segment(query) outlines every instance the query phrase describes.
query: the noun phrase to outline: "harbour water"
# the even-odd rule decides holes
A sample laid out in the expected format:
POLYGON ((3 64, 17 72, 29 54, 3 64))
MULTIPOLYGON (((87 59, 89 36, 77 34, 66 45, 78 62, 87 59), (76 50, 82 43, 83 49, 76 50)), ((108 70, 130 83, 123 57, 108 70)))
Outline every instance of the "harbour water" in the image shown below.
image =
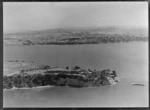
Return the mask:
POLYGON ((105 86, 98 88, 91 87, 89 88, 81 88, 59 87, 45 87, 30 89, 20 89, 4 90, 4 104, 3 102, 4 107, 147 107, 148 105, 148 73, 148 42, 132 42, 130 43, 125 43, 103 44, 77 45, 45 45, 23 46, 4 46, 4 61, 13 60, 22 60, 31 62, 32 61, 36 63, 49 65, 53 67, 57 66, 58 67, 62 67, 69 66, 69 67, 77 65, 83 68, 88 69, 88 68, 100 70, 109 68, 116 71, 121 81, 116 85, 112 86, 105 86), (133 86, 132 83, 138 83, 146 85, 144 86, 133 86))

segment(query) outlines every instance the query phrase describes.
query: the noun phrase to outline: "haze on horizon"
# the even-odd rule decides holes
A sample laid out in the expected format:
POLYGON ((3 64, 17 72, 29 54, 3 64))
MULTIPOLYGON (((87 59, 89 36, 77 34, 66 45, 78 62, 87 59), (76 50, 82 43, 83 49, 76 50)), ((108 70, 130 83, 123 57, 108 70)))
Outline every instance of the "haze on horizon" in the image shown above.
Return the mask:
POLYGON ((148 28, 148 3, 146 2, 17 2, 4 2, 3 5, 3 26, 4 32, 10 32, 25 31, 40 30, 56 28, 73 27, 88 27, 117 26, 140 27, 144 27, 148 28))

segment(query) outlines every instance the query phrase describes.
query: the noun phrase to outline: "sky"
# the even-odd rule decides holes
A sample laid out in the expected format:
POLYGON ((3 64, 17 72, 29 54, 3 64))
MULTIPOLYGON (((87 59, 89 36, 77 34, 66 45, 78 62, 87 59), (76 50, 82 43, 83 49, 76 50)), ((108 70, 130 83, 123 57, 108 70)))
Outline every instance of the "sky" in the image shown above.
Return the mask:
POLYGON ((117 26, 148 27, 148 2, 4 2, 3 5, 3 26, 4 32, 10 32, 38 30, 69 27, 88 27, 117 26))

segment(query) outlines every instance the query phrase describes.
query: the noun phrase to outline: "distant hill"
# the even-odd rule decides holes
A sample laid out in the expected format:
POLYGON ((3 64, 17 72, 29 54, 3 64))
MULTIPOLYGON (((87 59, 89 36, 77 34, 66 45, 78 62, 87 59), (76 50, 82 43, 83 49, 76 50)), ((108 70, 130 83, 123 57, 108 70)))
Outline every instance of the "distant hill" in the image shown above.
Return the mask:
POLYGON ((140 28, 122 27, 100 27, 98 28, 71 28, 55 29, 47 30, 33 31, 27 32, 9 33, 5 33, 4 36, 4 44, 15 44, 31 45, 40 44, 44 45, 57 44, 95 44, 99 43, 118 42, 140 41, 147 41, 148 39, 148 29, 144 28, 140 28))

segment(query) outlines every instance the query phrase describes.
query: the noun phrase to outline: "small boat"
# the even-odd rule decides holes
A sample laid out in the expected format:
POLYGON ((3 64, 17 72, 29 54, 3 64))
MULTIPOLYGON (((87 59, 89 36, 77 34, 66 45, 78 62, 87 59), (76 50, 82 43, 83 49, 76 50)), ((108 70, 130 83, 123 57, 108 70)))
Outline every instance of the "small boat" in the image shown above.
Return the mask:
POLYGON ((143 84, 134 83, 131 85, 138 86, 146 86, 143 84))

